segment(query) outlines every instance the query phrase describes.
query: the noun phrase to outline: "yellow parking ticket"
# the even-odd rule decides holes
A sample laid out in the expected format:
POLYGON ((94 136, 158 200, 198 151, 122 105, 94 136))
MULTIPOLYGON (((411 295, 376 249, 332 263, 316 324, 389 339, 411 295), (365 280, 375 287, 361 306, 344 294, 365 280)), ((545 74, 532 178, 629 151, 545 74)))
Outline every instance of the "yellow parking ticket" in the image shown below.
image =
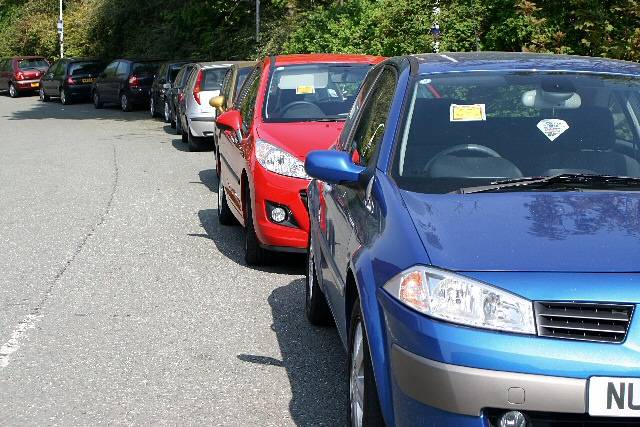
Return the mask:
POLYGON ((471 104, 467 105, 451 104, 450 109, 450 121, 453 122, 478 121, 486 121, 486 115, 485 104, 471 104))
POLYGON ((315 93, 315 89, 314 86, 310 86, 304 85, 302 86, 297 86, 296 90, 296 94, 311 94, 315 93))

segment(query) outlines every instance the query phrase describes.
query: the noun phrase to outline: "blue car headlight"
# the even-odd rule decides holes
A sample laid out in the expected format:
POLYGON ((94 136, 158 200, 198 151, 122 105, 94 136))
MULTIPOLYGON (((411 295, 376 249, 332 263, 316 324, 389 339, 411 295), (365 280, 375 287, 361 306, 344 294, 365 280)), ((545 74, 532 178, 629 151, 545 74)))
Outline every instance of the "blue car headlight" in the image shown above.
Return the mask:
POLYGON ((475 280, 439 269, 421 266, 416 266, 397 275, 383 286, 386 291, 406 306, 432 317, 454 323, 474 327, 527 334, 536 334, 532 301, 475 280))

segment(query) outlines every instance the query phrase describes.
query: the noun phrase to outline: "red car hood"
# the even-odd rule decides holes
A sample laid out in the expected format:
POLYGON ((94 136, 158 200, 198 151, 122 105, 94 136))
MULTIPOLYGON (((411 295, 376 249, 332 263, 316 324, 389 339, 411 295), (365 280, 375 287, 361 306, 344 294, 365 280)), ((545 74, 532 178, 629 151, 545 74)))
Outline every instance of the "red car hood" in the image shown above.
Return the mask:
POLYGON ((283 123, 262 123, 256 128, 256 132, 259 138, 271 144, 279 147, 294 155, 304 162, 308 152, 316 150, 326 150, 333 146, 344 126, 344 121, 338 122, 305 122, 283 123))

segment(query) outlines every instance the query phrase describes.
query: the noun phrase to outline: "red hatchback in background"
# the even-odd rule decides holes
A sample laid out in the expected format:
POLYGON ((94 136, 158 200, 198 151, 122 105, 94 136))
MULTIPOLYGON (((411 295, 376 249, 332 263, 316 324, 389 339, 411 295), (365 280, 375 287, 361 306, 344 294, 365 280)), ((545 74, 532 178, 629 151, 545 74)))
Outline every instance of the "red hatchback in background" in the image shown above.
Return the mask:
POLYGON ((304 160, 310 151, 328 149, 336 142, 364 78, 371 66, 381 61, 381 56, 310 54, 267 57, 247 77, 234 108, 217 117, 217 125, 221 130, 218 143, 220 176, 218 194, 219 221, 223 224, 231 224, 237 220, 246 228, 245 259, 250 266, 264 263, 267 251, 303 252, 307 250, 309 222, 306 201, 306 191, 309 180, 304 168, 304 160))
POLYGON ((38 56, 24 56, 18 57, 0 59, 0 90, 8 90, 11 97, 16 98, 22 93, 28 92, 33 93, 39 90, 41 77, 49 67, 49 63, 45 58, 38 56))

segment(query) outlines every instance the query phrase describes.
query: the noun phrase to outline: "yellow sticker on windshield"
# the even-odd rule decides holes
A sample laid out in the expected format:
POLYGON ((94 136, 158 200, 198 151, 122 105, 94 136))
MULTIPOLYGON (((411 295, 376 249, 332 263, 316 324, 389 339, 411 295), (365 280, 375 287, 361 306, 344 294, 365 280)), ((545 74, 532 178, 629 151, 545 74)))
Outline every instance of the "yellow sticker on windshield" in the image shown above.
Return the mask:
POLYGON ((315 93, 315 89, 314 86, 297 86, 296 90, 296 94, 311 94, 315 93))
POLYGON ((450 121, 453 122, 478 121, 486 121, 486 117, 485 104, 475 104, 465 105, 451 104, 450 109, 450 121))

